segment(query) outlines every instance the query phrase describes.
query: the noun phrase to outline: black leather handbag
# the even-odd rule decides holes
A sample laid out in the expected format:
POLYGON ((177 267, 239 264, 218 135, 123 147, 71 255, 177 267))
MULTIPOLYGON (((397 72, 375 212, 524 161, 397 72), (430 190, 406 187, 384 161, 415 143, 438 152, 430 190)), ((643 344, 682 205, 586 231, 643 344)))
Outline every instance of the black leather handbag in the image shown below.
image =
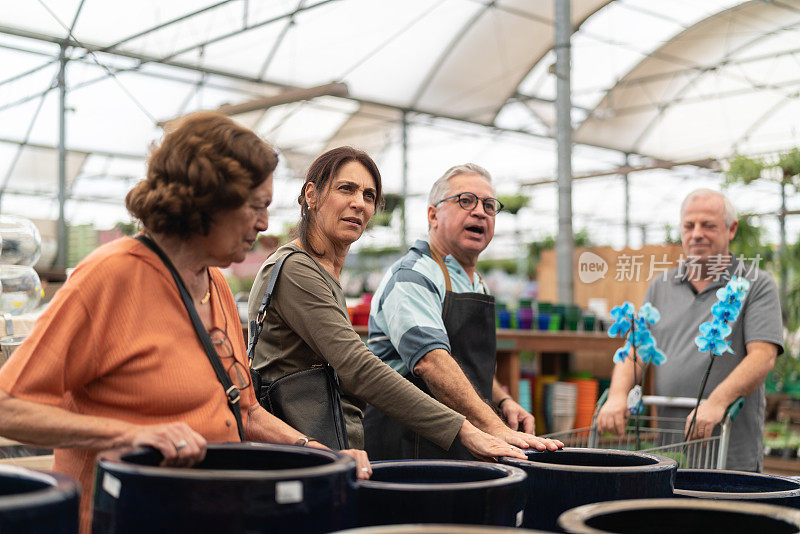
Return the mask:
POLYGON ((251 367, 256 348, 277 283, 279 274, 286 259, 294 253, 306 253, 303 251, 293 251, 279 259, 275 264, 255 320, 250 322, 250 336, 248 348, 252 380, 259 403, 268 411, 305 435, 316 440, 332 449, 349 449, 338 378, 332 367, 326 363, 289 373, 271 381, 264 381, 258 371, 251 367))

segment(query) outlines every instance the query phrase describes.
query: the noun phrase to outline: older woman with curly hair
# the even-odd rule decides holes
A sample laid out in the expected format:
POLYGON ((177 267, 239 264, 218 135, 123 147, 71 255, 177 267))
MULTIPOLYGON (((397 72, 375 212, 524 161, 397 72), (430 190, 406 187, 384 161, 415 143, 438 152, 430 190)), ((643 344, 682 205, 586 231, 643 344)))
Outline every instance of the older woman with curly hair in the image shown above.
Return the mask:
MULTIPOLYGON (((169 133, 149 159, 147 176, 126 195, 127 209, 142 222, 144 239, 122 238, 97 249, 79 264, 63 288, 57 293, 27 339, 0 371, 0 434, 33 445, 55 449, 54 470, 76 477, 82 484, 81 531, 89 531, 94 462, 97 451, 116 447, 155 446, 163 455, 165 464, 183 466, 203 460, 207 442, 256 441, 308 444, 304 436, 260 407, 250 386, 245 347, 234 299, 219 268, 243 260, 260 232, 266 229, 277 155, 271 147, 252 132, 217 113, 203 112, 190 115, 169 133), (175 267, 232 383, 239 388, 239 405, 231 403, 211 364, 169 269, 156 253, 158 248, 175 267)), ((360 466, 369 467, 364 451, 352 451, 360 466)))

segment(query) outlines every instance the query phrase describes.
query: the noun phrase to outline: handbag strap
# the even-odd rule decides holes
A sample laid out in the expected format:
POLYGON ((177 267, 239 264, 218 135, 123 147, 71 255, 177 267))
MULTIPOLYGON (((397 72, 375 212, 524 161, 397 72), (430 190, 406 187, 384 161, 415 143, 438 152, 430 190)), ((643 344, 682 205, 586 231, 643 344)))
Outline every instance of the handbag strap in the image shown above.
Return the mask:
POLYGON ((292 251, 278 259, 275 263, 269 278, 266 290, 257 313, 255 320, 251 320, 249 324, 250 337, 248 345, 248 353, 249 363, 251 367, 255 354, 255 349, 264 325, 269 308, 277 285, 279 274, 287 258, 296 253, 301 253, 310 257, 304 250, 293 250, 292 251))
POLYGON ((229 407, 235 418, 240 439, 244 442, 244 431, 239 402, 240 398, 240 389, 233 384, 220 359, 207 332, 196 310, 191 297, 180 275, 170 260, 163 251, 152 239, 147 236, 141 234, 134 237, 155 253, 169 270, 177 286, 185 307, 188 313, 197 334, 215 373, 225 392, 229 407))

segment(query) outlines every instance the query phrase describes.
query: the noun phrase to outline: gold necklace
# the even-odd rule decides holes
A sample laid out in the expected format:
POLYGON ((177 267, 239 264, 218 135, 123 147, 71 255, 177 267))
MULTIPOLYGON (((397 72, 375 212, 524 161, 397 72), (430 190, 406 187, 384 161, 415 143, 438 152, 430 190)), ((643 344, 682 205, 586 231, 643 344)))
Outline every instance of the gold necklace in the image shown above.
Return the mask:
POLYGON ((208 282, 208 286, 205 294, 200 301, 201 304, 205 304, 210 300, 211 294, 210 289, 211 291, 211 282, 210 275, 207 271, 208 282))

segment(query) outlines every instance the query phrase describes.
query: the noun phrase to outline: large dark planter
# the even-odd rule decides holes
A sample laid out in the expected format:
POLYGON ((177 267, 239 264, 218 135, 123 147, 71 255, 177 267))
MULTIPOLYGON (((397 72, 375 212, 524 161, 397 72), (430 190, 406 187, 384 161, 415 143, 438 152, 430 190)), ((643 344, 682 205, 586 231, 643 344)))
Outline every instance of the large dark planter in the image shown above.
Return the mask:
POLYGON ((80 495, 80 487, 76 481, 63 475, 43 473, 13 466, 2 466, 0 470, 0 530, 3 534, 12 533, 48 534, 52 533, 65 534, 78 534, 78 518, 80 495))
POLYGON ((607 533, 630 534, 667 534, 752 533, 788 534, 800 532, 800 511, 789 508, 758 503, 712 501, 693 499, 678 499, 635 500, 608 502, 585 505, 565 512, 559 519, 559 524, 566 532, 578 534, 598 534, 607 533))
POLYGON ((430 460, 400 460, 374 463, 371 480, 358 482, 358 523, 362 526, 409 523, 447 523, 510 526, 519 526, 525 503, 525 473, 518 469, 503 465, 466 461, 430 460))
POLYGON ((594 449, 567 448, 557 451, 527 451, 528 460, 520 460, 506 457, 501 459, 502 463, 522 468, 527 474, 528 498, 523 524, 526 528, 556 530, 558 516, 566 510, 585 504, 603 501, 637 498, 663 498, 672 496, 674 474, 677 468, 676 462, 670 458, 638 452, 594 449))
POLYGON ((449 524, 404 524, 400 525, 387 525, 355 528, 337 532, 333 534, 545 534, 544 531, 536 531, 532 530, 508 527, 477 525, 449 524))
POLYGON ((98 456, 95 484, 93 533, 204 532, 247 533, 322 533, 354 526, 355 510, 354 490, 355 460, 331 451, 285 445, 237 443, 209 445, 205 460, 191 468, 174 468, 158 467, 162 455, 151 449, 141 449, 125 453, 111 451, 98 456))
POLYGON ((674 492, 675 496, 720 500, 732 500, 758 502, 800 508, 800 482, 787 478, 756 473, 734 471, 691 469, 678 469, 674 484, 674 492))

